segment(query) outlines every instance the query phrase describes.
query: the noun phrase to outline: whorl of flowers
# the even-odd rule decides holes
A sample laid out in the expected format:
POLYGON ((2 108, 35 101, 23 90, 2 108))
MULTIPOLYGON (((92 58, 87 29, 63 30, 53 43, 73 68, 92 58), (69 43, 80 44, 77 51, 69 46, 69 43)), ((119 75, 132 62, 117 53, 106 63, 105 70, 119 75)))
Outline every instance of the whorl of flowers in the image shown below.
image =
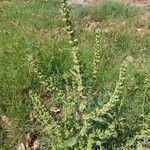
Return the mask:
MULTIPOLYGON (((31 90, 30 89, 29 96, 31 99, 33 105, 34 111, 34 116, 43 126, 47 126, 51 123, 49 122, 54 122, 54 120, 51 116, 49 112, 46 107, 42 101, 41 97, 36 93, 31 90)), ((54 86, 51 77, 50 79, 46 79, 46 77, 42 74, 43 73, 39 71, 38 65, 36 61, 36 58, 35 60, 31 54, 28 58, 29 63, 30 65, 30 69, 38 78, 39 82, 45 89, 46 90, 50 92, 54 90, 56 91, 57 90, 55 86, 54 86)))
MULTIPOLYGON (((63 20, 65 23, 65 28, 67 32, 69 35, 69 43, 70 43, 72 47, 72 51, 71 51, 73 59, 73 69, 72 67, 71 72, 74 78, 75 82, 77 85, 77 91, 79 95, 79 97, 83 98, 84 97, 83 94, 83 90, 82 77, 80 71, 80 67, 78 57, 78 42, 75 36, 75 28, 73 26, 70 15, 70 10, 68 6, 67 7, 67 2, 66 0, 62 0, 62 11, 61 11, 63 16, 63 20)), ((85 102, 82 102, 81 104, 82 106, 80 107, 84 108, 85 106, 85 102)))
POLYGON ((122 65, 121 69, 120 67, 119 79, 117 83, 116 84, 115 90, 113 94, 108 103, 105 104, 101 109, 97 108, 96 110, 96 114, 103 115, 107 114, 107 112, 109 112, 115 105, 116 107, 116 105, 120 100, 120 96, 121 96, 123 92, 124 84, 126 77, 125 78, 126 74, 126 70, 127 64, 125 61, 122 65))
POLYGON ((95 48, 94 55, 93 68, 94 66, 93 71, 93 78, 95 79, 97 77, 98 65, 100 61, 100 48, 101 50, 100 42, 100 38, 101 30, 100 29, 96 29, 95 34, 95 38, 96 36, 95 41, 95 48))
POLYGON ((38 120, 39 121, 43 124, 42 125, 46 126, 49 125, 51 119, 51 121, 54 121, 52 117, 50 115, 44 104, 42 104, 41 99, 39 95, 34 93, 31 91, 30 90, 29 95, 33 104, 34 110, 37 112, 33 115, 37 115, 35 116, 38 120))
POLYGON ((93 119, 97 116, 99 115, 102 116, 106 114, 108 114, 109 111, 113 109, 111 108, 114 108, 120 100, 121 96, 123 92, 124 85, 126 77, 124 76, 126 76, 126 72, 127 62, 123 62, 121 69, 120 67, 119 79, 117 83, 116 82, 116 86, 113 94, 109 101, 109 103, 108 101, 105 105, 104 104, 102 108, 95 108, 97 109, 93 112, 89 114, 87 114, 83 117, 86 119, 93 119))

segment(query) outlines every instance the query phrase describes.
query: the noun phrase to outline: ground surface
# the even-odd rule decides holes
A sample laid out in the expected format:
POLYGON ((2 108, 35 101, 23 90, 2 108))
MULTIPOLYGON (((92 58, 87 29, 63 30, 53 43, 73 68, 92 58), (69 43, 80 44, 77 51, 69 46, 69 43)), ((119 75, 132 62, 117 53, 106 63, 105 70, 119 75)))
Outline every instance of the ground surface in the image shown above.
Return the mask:
MULTIPOLYGON (((92 4, 96 4, 101 3, 107 0, 68 0, 68 3, 71 4, 87 5, 92 4)), ((119 0, 119 2, 120 2, 133 5, 142 6, 146 6, 150 5, 150 0, 119 0)))

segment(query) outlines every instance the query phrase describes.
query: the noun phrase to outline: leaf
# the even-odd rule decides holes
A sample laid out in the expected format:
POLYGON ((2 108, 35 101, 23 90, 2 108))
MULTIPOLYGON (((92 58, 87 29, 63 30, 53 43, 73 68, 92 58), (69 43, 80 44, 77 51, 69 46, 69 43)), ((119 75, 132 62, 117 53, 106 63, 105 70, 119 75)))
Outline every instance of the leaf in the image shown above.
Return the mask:
POLYGON ((60 113, 61 111, 61 109, 56 107, 53 107, 49 110, 52 112, 56 113, 60 113))
POLYGON ((37 150, 39 147, 39 141, 37 140, 35 140, 32 147, 33 150, 37 150))
POLYGON ((71 74, 77 78, 77 76, 75 72, 71 70, 70 69, 71 74))
POLYGON ((107 121, 101 117, 97 117, 93 119, 95 121, 101 123, 105 123, 107 121))
POLYGON ((77 135, 65 141, 64 142, 62 145, 64 147, 71 147, 75 145, 75 143, 76 145, 79 137, 78 133, 77 135))
POLYGON ((13 139, 15 137, 15 133, 12 127, 12 123, 11 119, 6 116, 1 116, 0 120, 0 124, 2 124, 2 127, 5 129, 6 133, 6 137, 9 139, 13 139))
POLYGON ((26 144, 26 148, 28 149, 37 150, 39 146, 39 141, 36 133, 33 133, 31 132, 27 134, 26 137, 26 142, 25 140, 26 144))
POLYGON ((9 118, 6 116, 1 116, 1 120, 2 124, 6 127, 11 127, 12 126, 11 123, 10 118, 9 118))
POLYGON ((20 143, 19 143, 16 149, 17 150, 25 150, 26 149, 24 144, 22 142, 20 143))

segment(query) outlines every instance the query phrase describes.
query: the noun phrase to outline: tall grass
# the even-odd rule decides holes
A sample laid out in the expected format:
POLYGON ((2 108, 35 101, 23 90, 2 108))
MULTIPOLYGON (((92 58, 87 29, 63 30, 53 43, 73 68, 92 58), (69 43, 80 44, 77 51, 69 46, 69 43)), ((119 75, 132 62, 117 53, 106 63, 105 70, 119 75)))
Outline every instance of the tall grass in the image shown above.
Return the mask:
POLYGON ((124 4, 112 1, 108 1, 104 2, 105 3, 89 6, 77 6, 77 8, 72 10, 74 10, 76 11, 73 11, 73 15, 79 17, 90 16, 90 17, 95 19, 96 20, 101 20, 99 21, 105 20, 112 17, 115 18, 127 18, 135 16, 138 12, 138 8, 127 5, 124 5, 124 4))

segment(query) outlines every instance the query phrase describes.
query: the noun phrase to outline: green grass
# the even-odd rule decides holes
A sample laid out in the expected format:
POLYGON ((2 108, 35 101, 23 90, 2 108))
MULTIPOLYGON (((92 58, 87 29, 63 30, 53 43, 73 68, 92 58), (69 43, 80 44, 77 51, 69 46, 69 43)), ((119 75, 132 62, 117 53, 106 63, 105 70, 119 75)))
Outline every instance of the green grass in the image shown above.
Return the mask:
MULTIPOLYGON (((6 138, 1 145, 2 150, 14 148, 14 145, 21 141, 21 137, 26 133, 38 128, 38 126, 30 121, 29 115, 32 110, 32 106, 28 94, 29 90, 38 86, 36 77, 35 79, 29 70, 28 55, 31 54, 38 54, 40 61, 40 65, 44 74, 48 76, 52 73, 59 79, 60 76, 69 69, 72 64, 70 50, 70 46, 67 41, 67 35, 63 29, 64 25, 62 21, 62 17, 60 11, 60 2, 55 0, 49 0, 46 2, 42 0, 25 2, 27 1, 18 2, 19 1, 15 0, 8 3, 1 2, 0 7, 1 15, 0 22, 0 107, 0 116, 8 116, 12 122, 12 128, 16 130, 16 127, 20 129, 17 133, 16 139, 14 139, 9 143, 6 138)), ((79 47, 80 59, 84 67, 83 71, 84 73, 83 80, 86 85, 91 84, 85 80, 92 71, 92 67, 94 38, 94 29, 88 30, 86 28, 86 23, 94 20, 94 22, 99 22, 99 27, 102 31, 101 38, 101 58, 98 73, 98 78, 97 82, 101 93, 105 92, 106 94, 101 98, 109 97, 109 93, 111 94, 115 86, 120 66, 123 60, 128 56, 133 57, 133 63, 128 67, 127 83, 123 98, 125 102, 124 111, 124 115, 130 128, 137 125, 141 120, 141 114, 149 118, 150 112, 150 95, 149 90, 150 86, 148 82, 148 89, 145 94, 143 94, 145 77, 149 78, 150 70, 150 34, 139 34, 136 30, 138 20, 142 12, 146 13, 150 10, 142 10, 139 8, 129 6, 114 2, 109 1, 101 5, 83 7, 79 6, 72 8, 72 16, 75 26, 78 26, 77 31, 77 37, 79 40, 79 47), (144 58, 142 57, 143 53, 146 54, 144 58)), ((1 131, 1 141, 4 130, 1 125, 0 129, 1 131)))
POLYGON ((138 10, 139 9, 131 6, 125 5, 124 4, 111 1, 106 1, 106 2, 101 5, 101 4, 89 6, 82 6, 78 7, 80 6, 75 7, 74 11, 74 15, 77 17, 84 17, 88 15, 89 16, 100 21, 105 20, 109 18, 127 18, 132 17, 137 14, 138 10))

